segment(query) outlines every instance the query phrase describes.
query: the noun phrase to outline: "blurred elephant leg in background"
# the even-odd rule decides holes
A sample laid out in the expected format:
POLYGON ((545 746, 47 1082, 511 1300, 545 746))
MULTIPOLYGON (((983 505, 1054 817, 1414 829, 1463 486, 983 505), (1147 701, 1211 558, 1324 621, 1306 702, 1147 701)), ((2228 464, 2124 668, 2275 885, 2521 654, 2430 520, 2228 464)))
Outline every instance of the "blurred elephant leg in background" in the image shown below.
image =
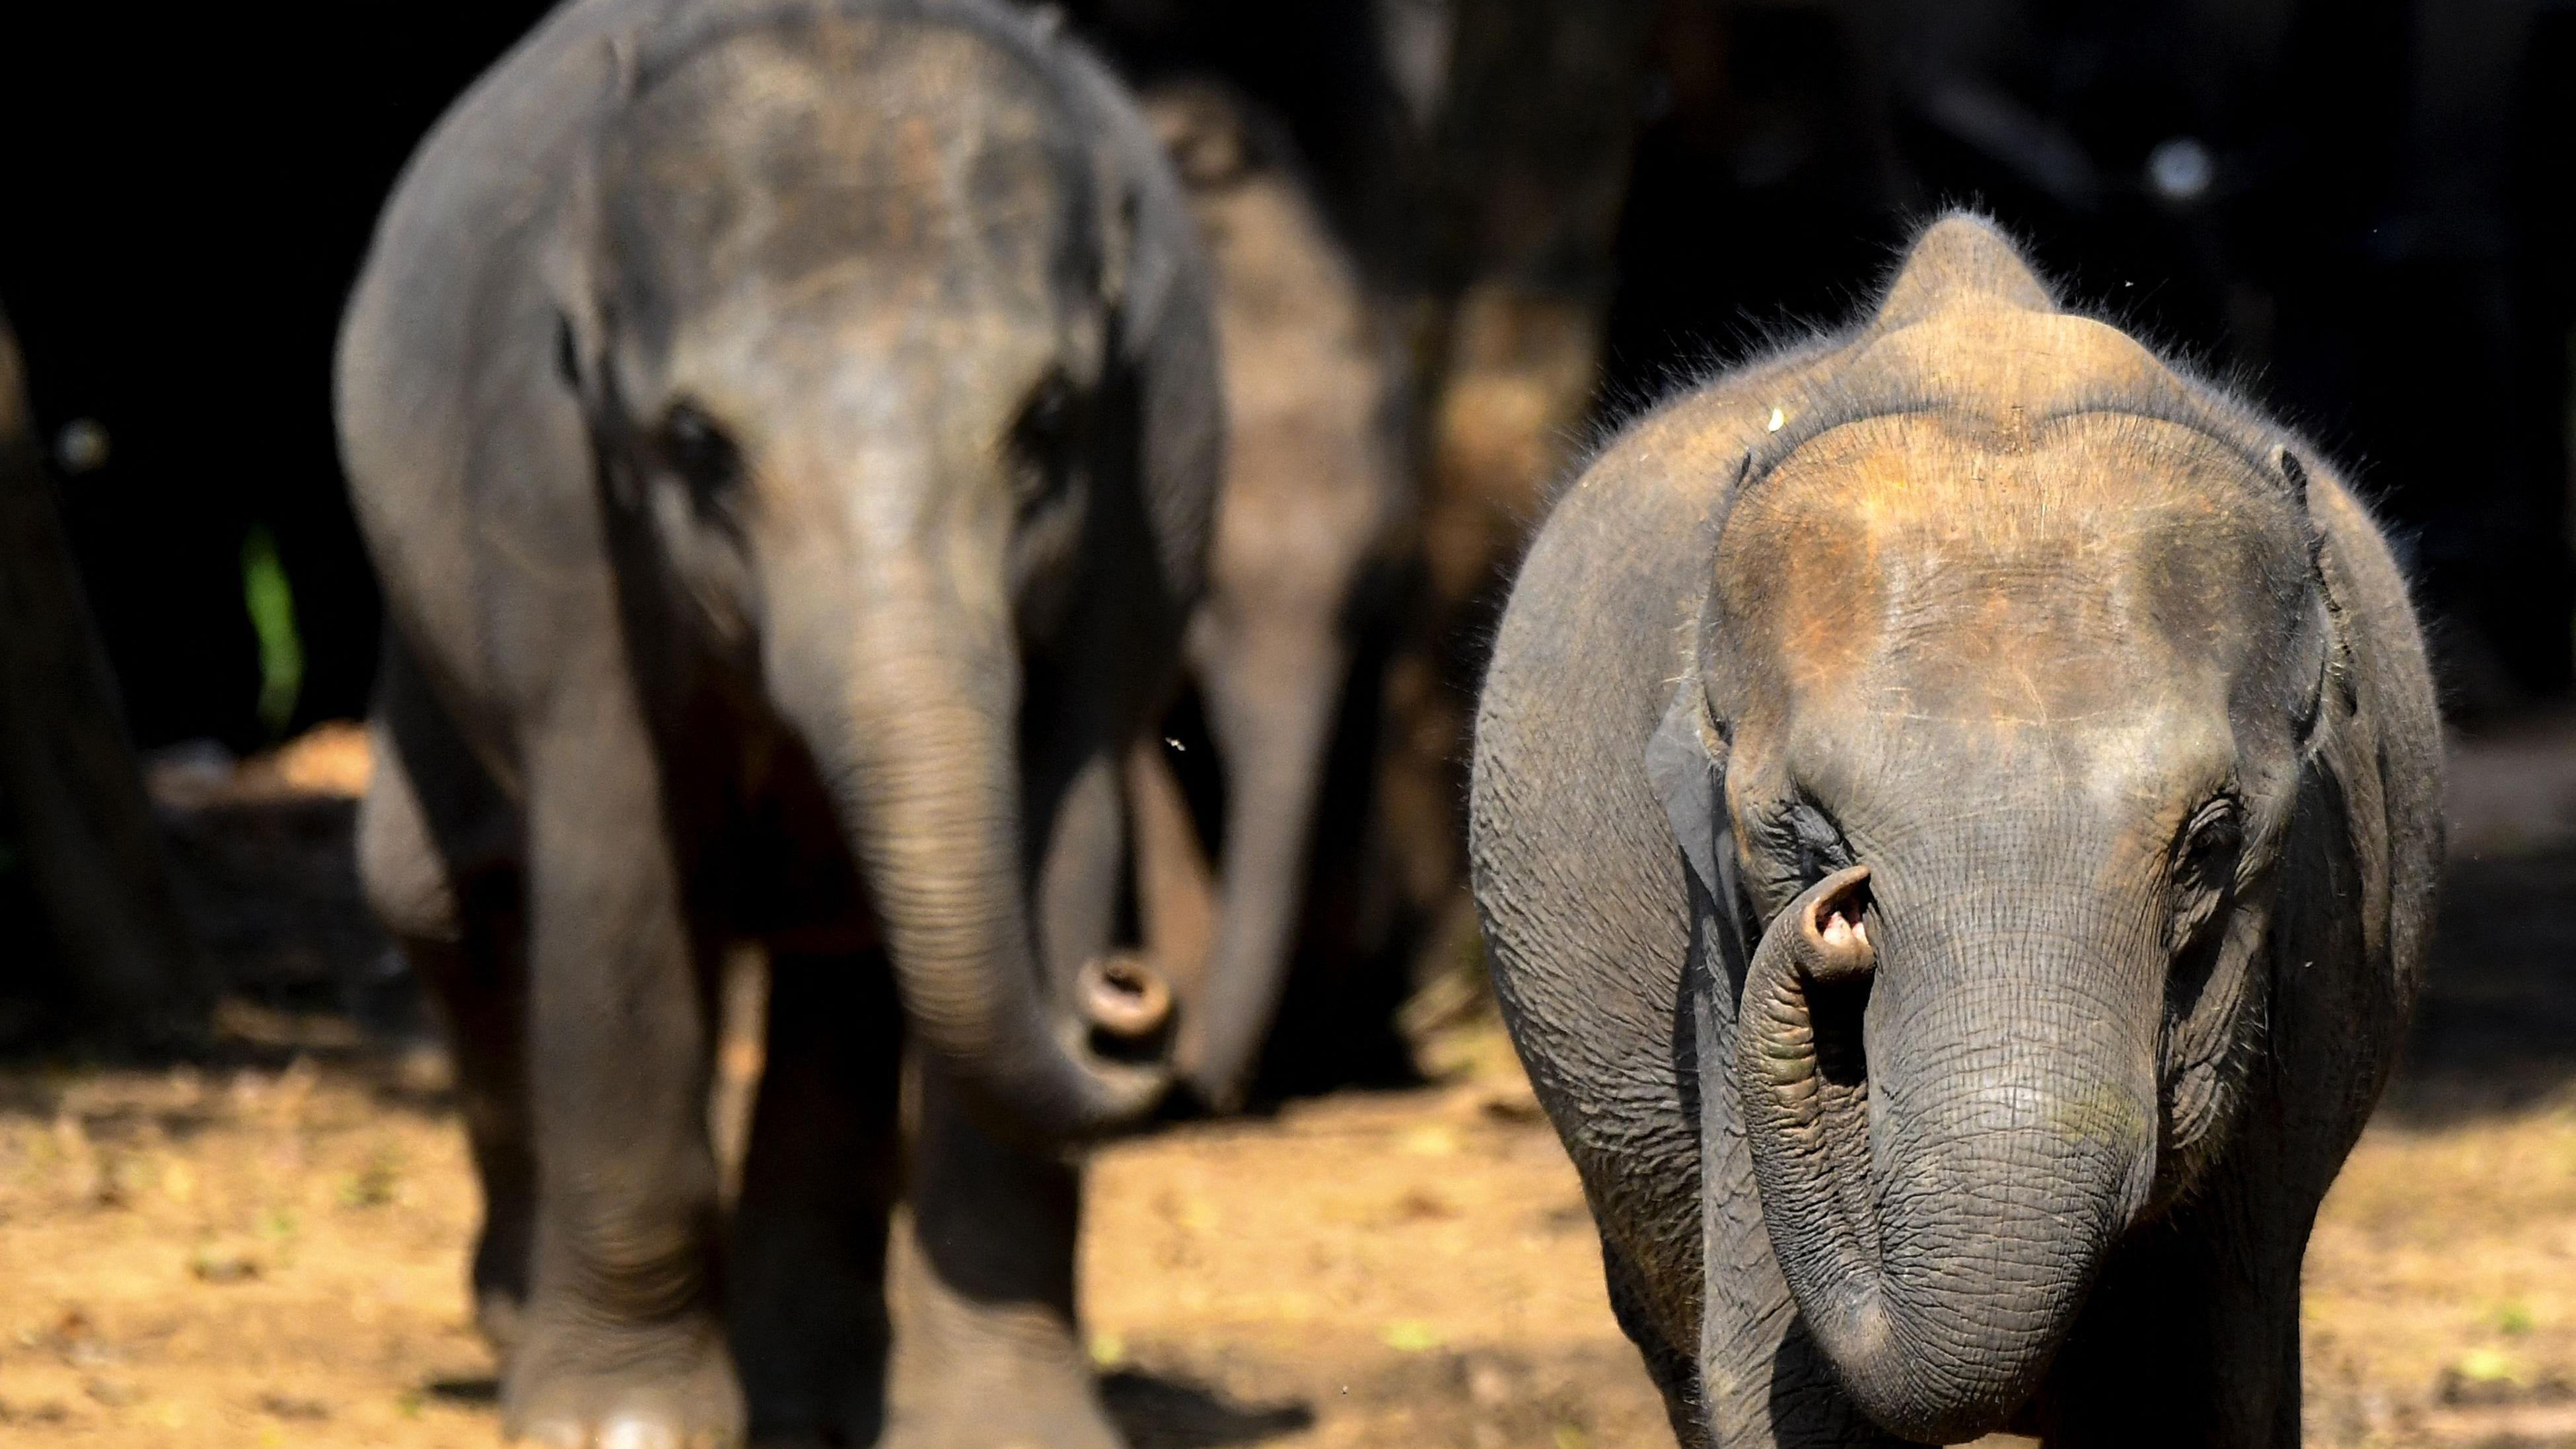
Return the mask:
MULTIPOLYGON (((1335 991, 1316 1032, 1275 1034, 1300 944, 1310 944, 1308 980, 1348 968, 1331 958, 1329 907, 1311 887, 1316 823, 1358 633, 1382 625, 1388 557, 1414 502, 1399 462, 1400 399, 1392 340, 1346 243, 1334 233, 1279 118, 1227 87, 1205 80, 1161 86, 1147 104, 1184 180, 1216 266, 1219 333, 1227 363, 1228 439, 1207 596, 1190 626, 1186 654, 1222 783, 1224 817, 1214 939, 1190 947, 1206 957, 1204 984, 1180 1030, 1177 1064, 1205 1103, 1221 1111, 1240 1103, 1270 1047, 1309 1066, 1350 1055, 1349 1040, 1363 1029, 1357 993, 1335 991)), ((1140 846, 1140 893, 1150 921, 1159 884, 1149 842, 1140 846)), ((1152 821, 1151 796, 1170 794, 1168 761, 1151 761, 1160 774, 1140 804, 1140 835, 1152 821)))
POLYGON ((1223 848, 1220 911, 1197 1011, 1183 1026, 1178 1064, 1208 1104, 1221 1112, 1236 1109, 1250 1085, 1279 1007, 1307 894, 1310 850, 1321 782, 1348 670, 1348 654, 1336 637, 1339 599, 1307 599, 1282 589, 1283 606, 1235 621, 1197 663, 1208 722, 1225 770, 1228 821, 1223 848))
POLYGON ((1216 929, 1217 896, 1214 874, 1181 785, 1164 753, 1166 747, 1159 738, 1148 736, 1130 748, 1122 772, 1134 836, 1135 887, 1144 955, 1170 984, 1177 999, 1195 1008, 1216 929))
POLYGON ((537 1182, 526 1064, 525 1020, 528 1004, 516 813, 428 693, 404 646, 389 636, 382 652, 374 723, 374 770, 358 816, 357 851, 369 904, 436 1002, 453 1064, 457 1097, 484 1200, 484 1213, 471 1263, 469 1280, 478 1328, 503 1353, 515 1342, 528 1290, 537 1182))
POLYGON ((726 1278, 729 1330, 758 1441, 872 1443, 882 1427, 885 1360, 890 1337, 884 1288, 888 1221, 898 1182, 901 1016, 884 953, 802 954, 772 950, 764 1059, 741 1187, 731 1222, 726 1278))
MULTIPOLYGON (((1080 1166, 1062 1153, 1000 1140, 975 1119, 939 1062, 917 1053, 920 1105, 906 1193, 907 1209, 894 1234, 891 1296, 895 1325, 885 1449, 987 1449, 1008 1443, 1056 1449, 1117 1449, 1123 1442, 1102 1411, 1073 1300, 1081 1193, 1080 1166)), ((1042 960, 1061 990, 1073 990, 1076 973, 1110 949, 1124 839, 1117 767, 1126 749, 1081 747, 1098 733, 1078 727, 1033 745, 1031 826, 1048 842, 1036 870, 1035 897, 1042 960)))

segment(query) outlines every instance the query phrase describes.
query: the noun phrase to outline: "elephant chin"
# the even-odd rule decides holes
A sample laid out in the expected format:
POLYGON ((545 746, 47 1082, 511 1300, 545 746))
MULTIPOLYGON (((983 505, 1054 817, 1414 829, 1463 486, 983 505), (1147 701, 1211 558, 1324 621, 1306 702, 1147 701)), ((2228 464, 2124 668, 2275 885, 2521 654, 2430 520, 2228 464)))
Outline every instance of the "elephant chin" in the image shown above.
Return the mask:
MULTIPOLYGON (((1892 941, 1871 909, 1868 867, 1838 871, 1799 896, 1766 930, 1747 971, 1734 1054, 1737 1086, 1768 1236, 1806 1327, 1856 1405, 1888 1432, 1915 1442, 1958 1443, 2000 1430, 2038 1388, 2111 1247, 2142 1207, 2154 1162, 2151 1110, 2100 1084, 2130 1075, 2103 1071, 2125 1044, 2114 1028, 2081 1029, 2056 1040, 2014 1041, 1967 1009, 1938 1014, 1962 1040, 1917 1044, 1890 1067, 1966 1062, 1872 1094, 1874 1063, 1861 1059, 1861 1007, 1892 941), (1901 1096, 1909 1121, 1871 1122, 1901 1096), (2069 1102, 2113 1103, 2077 1122, 2069 1102)), ((2066 949, 2007 943, 1977 976, 2022 994, 2081 978, 2063 961, 2020 959, 2066 949)))

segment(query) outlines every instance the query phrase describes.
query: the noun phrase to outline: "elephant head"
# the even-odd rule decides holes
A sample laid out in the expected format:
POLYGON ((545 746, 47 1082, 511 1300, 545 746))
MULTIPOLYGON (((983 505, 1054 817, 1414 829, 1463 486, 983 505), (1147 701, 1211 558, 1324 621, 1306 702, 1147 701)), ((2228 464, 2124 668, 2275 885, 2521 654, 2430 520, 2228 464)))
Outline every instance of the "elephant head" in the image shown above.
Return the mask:
POLYGON ((1906 1439, 1951 1443, 1998 1429, 2039 1385, 2114 1244, 2187 1188, 2223 1139, 2263 1017, 2266 926, 2323 708, 2342 668, 2296 446, 2192 384, 2110 326, 2060 311, 2006 243, 1979 221, 1953 218, 1928 232, 1828 387, 1783 393, 1756 424, 1717 536, 1695 661, 1649 757, 1736 980, 1733 1034, 1703 1082, 1731 1082, 1769 1239, 1805 1326, 1859 1408, 1906 1439))
MULTIPOLYGON (((868 888, 910 1021, 996 1119, 1048 1137, 1084 1135, 1142 1114, 1168 1074, 1092 1052, 1079 1017, 1050 991, 1030 913, 1032 817, 1048 805, 1026 768, 1033 738, 1134 726, 1087 716, 1081 682, 1167 668, 1199 577, 1218 430, 1203 281, 1167 183, 1133 164, 1152 144, 1043 28, 1002 8, 841 14, 826 6, 710 15, 616 61, 622 95, 594 142, 555 267, 563 372, 587 415, 613 551, 694 658, 785 729, 813 759, 868 888), (1032 719, 1028 681, 1044 669, 1076 685, 1032 719)), ((1132 977, 1087 981, 1095 1024, 1136 1033, 1139 1000, 1168 998, 1132 977)))

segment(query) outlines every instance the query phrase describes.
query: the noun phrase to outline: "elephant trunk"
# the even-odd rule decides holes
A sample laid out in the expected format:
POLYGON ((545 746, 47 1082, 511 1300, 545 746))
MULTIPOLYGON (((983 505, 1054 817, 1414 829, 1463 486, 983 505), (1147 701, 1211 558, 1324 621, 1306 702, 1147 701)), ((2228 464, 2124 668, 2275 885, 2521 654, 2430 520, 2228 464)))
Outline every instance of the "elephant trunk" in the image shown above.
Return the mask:
POLYGON ((1838 871, 1804 893, 1767 929, 1749 966, 1737 1022, 1736 1078, 1768 1236, 1805 1324, 1859 1407, 1888 1431, 1917 1442, 1956 1443, 1998 1430, 2038 1387, 2110 1248, 2142 1208, 2153 1176, 2155 1134, 2151 1004, 2104 999, 2099 953, 2081 941, 2086 933, 2017 929, 1997 890, 1961 891, 1943 910, 1874 909, 1869 867, 1838 871))
MULTIPOLYGON (((1227 772, 1227 818, 1217 933, 1204 976, 1204 992, 1183 1026, 1182 1070, 1201 1098, 1220 1112, 1238 1107, 1278 1007, 1293 950, 1319 788, 1348 659, 1337 648, 1254 647, 1225 662, 1228 675, 1209 691, 1210 723, 1227 772)), ((1329 637, 1329 624, 1308 631, 1308 638, 1329 637)))
POLYGON ((1083 1046, 1091 1026, 1053 998, 1032 929, 1017 734, 1019 664, 1005 615, 984 620, 936 596, 921 599, 880 579, 862 620, 836 609, 836 627, 803 629, 783 644, 795 657, 772 660, 772 678, 799 691, 779 701, 822 769, 874 903, 908 1020, 981 1116, 997 1128, 1044 1143, 1083 1139, 1132 1123, 1151 1111, 1169 1083, 1164 1069, 1100 1060, 1083 1046))

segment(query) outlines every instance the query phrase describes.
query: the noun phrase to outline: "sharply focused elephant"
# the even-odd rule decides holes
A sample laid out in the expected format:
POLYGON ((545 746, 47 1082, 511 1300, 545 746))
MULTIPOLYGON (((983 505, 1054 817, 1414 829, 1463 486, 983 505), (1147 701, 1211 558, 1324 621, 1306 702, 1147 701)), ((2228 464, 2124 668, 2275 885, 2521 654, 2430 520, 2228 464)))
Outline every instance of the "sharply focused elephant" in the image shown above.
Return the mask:
POLYGON ((1226 367, 1227 442, 1206 597, 1187 634, 1186 659, 1222 778, 1219 865, 1211 872, 1162 742, 1147 740, 1132 765, 1140 901, 1149 955, 1184 1000, 1175 1064, 1207 1105, 1237 1106, 1260 1059, 1296 948, 1317 816, 1360 636, 1383 627, 1411 494, 1401 463, 1394 339, 1375 314, 1348 254, 1325 224, 1291 147, 1273 119, 1232 89, 1199 80, 1154 86, 1144 98, 1191 197, 1216 277, 1216 320, 1226 367))
POLYGON ((2299 1267, 2314 1211, 2382 1085, 2421 976, 2439 848, 2440 752, 2433 693, 2404 585, 2373 523, 2304 442, 2102 323, 2064 310, 1988 223, 1954 216, 1926 231, 1865 323, 1732 371, 1627 426, 1557 504, 1513 590, 1479 708, 1471 815, 1476 892, 1508 1024, 1597 1214, 1612 1300, 1690 1445, 1955 1442, 2009 1426, 2056 1444, 2296 1445, 2299 1435, 2299 1267))
POLYGON ((1113 1444, 1070 1320, 1076 1171, 1049 1146, 1135 1120, 1161 1096, 1159 983, 1108 969, 1124 848, 1118 768, 1167 695, 1202 575, 1223 431, 1208 280, 1185 206, 1152 131, 1103 70, 1044 21, 979 0, 573 0, 474 87, 421 148, 390 202, 346 318, 337 378, 344 453, 393 619, 377 721, 384 763, 363 811, 361 853, 372 900, 446 1004, 487 1212, 473 1277, 486 1322, 506 1342, 505 1429, 551 1443, 725 1444, 759 1428, 894 1445, 1113 1444), (773 960, 768 1058, 725 1265, 706 1117, 713 963, 747 939, 773 960), (884 1282, 904 1041, 927 1049, 891 1371, 884 1282))

